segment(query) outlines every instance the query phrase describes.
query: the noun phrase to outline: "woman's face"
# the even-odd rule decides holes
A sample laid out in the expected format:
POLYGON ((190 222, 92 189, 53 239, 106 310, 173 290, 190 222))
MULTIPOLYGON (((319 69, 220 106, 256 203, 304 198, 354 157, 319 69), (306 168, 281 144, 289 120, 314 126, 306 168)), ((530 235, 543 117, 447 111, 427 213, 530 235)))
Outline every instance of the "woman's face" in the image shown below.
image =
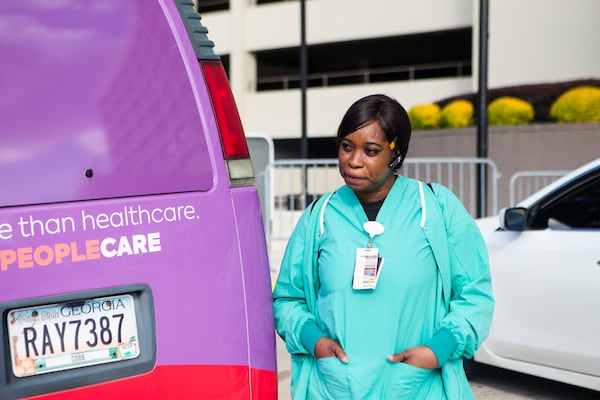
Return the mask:
POLYGON ((390 143, 386 137, 378 122, 372 122, 349 134, 342 139, 338 150, 339 170, 345 182, 357 195, 361 201, 370 202, 383 199, 388 193, 394 183, 395 177, 389 166, 395 157, 394 152, 389 147, 390 143))

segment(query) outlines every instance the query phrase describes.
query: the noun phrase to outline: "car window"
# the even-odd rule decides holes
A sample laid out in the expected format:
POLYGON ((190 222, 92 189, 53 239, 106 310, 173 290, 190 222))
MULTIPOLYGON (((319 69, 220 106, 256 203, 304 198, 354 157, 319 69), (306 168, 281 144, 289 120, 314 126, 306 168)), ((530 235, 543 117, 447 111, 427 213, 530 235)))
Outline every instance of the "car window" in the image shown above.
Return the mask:
MULTIPOLYGON (((0 69, 0 85, 2 89, 0 149, 0 206, 6 206, 195 191, 206 191, 212 188, 214 177, 205 130, 208 125, 201 118, 177 40, 158 2, 119 2, 113 1, 92 12, 85 7, 70 7, 68 2, 51 8, 38 7, 34 17, 24 19, 18 11, 3 10, 0 14, 0 26, 14 26, 15 34, 0 34, 0 53, 3 57, 0 69)), ((210 101, 201 104, 207 110, 213 110, 210 101)), ((25 8, 8 5, 9 9, 25 8)))
POLYGON ((536 228, 546 228, 551 220, 555 221, 560 225, 573 228, 591 228, 600 229, 600 175, 582 184, 578 184, 575 189, 568 189, 568 194, 558 197, 555 202, 552 200, 541 206, 538 213, 532 222, 532 226, 536 228))

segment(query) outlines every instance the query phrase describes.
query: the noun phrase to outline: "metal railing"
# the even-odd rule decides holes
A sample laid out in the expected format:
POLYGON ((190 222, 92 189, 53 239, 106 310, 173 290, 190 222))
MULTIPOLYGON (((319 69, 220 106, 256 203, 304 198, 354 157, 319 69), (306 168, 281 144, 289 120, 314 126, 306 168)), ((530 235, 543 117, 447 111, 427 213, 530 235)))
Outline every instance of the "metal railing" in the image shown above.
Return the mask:
POLYGON ((519 171, 511 176, 509 184, 509 205, 514 206, 519 202, 547 185, 560 178, 569 172, 565 170, 549 170, 547 171, 519 171))
POLYGON ((474 218, 477 214, 478 184, 478 178, 480 171, 480 166, 484 166, 487 176, 489 197, 488 202, 490 210, 488 214, 492 215, 498 213, 498 181, 501 175, 496 165, 491 159, 471 158, 408 158, 403 165, 402 175, 427 182, 436 182, 444 185, 454 192, 463 203, 465 207, 474 218))
MULTIPOLYGON (((312 87, 322 87, 333 86, 337 84, 361 83, 362 84, 373 82, 389 81, 396 80, 413 80, 427 78, 432 76, 457 77, 471 76, 471 62, 468 60, 456 60, 458 61, 421 64, 405 66, 370 68, 356 70, 334 71, 307 74, 308 85, 312 87)), ((300 76, 297 74, 286 75, 267 77, 258 77, 256 83, 256 90, 260 91, 265 90, 281 89, 286 90, 292 88, 297 88, 300 84, 300 76)))
MULTIPOLYGON (((319 159, 301 160, 278 160, 269 165, 267 175, 271 193, 269 197, 273 200, 268 212, 271 223, 269 225, 269 237, 273 240, 283 240, 287 239, 305 207, 324 193, 335 189, 344 183, 338 171, 338 159, 319 159)), ((477 182, 480 166, 484 166, 487 176, 490 210, 491 215, 497 213, 498 205, 498 181, 501 176, 496 165, 491 159, 469 158, 407 158, 404 163, 401 171, 402 175, 428 182, 440 183, 452 190, 461 200, 471 215, 476 216, 478 192, 477 182)))

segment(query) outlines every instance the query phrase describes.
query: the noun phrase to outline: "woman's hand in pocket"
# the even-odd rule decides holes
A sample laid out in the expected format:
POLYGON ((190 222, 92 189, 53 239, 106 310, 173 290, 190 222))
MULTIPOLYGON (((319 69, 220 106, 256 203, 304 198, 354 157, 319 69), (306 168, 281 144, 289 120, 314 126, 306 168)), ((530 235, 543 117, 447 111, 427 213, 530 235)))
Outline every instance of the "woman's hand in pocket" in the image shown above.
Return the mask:
POLYGON ((340 361, 344 363, 348 363, 348 359, 345 352, 338 342, 330 338, 326 337, 321 337, 315 345, 314 352, 317 359, 329 357, 337 357, 340 361))
POLYGON ((436 368, 438 365, 438 361, 434 352, 428 346, 419 346, 410 348, 399 353, 387 357, 389 361, 395 363, 402 362, 417 367, 430 370, 436 368))

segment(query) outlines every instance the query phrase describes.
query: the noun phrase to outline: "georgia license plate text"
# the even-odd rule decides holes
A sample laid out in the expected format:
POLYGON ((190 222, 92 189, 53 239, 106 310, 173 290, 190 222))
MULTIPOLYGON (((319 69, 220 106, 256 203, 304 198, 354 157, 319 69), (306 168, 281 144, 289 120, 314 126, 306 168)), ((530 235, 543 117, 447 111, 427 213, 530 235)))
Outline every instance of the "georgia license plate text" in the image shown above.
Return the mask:
POLYGON ((139 355, 139 348, 136 317, 133 298, 129 295, 121 295, 87 300, 83 302, 47 305, 13 310, 8 313, 9 336, 13 371, 15 376, 21 377, 134 358, 139 355))

